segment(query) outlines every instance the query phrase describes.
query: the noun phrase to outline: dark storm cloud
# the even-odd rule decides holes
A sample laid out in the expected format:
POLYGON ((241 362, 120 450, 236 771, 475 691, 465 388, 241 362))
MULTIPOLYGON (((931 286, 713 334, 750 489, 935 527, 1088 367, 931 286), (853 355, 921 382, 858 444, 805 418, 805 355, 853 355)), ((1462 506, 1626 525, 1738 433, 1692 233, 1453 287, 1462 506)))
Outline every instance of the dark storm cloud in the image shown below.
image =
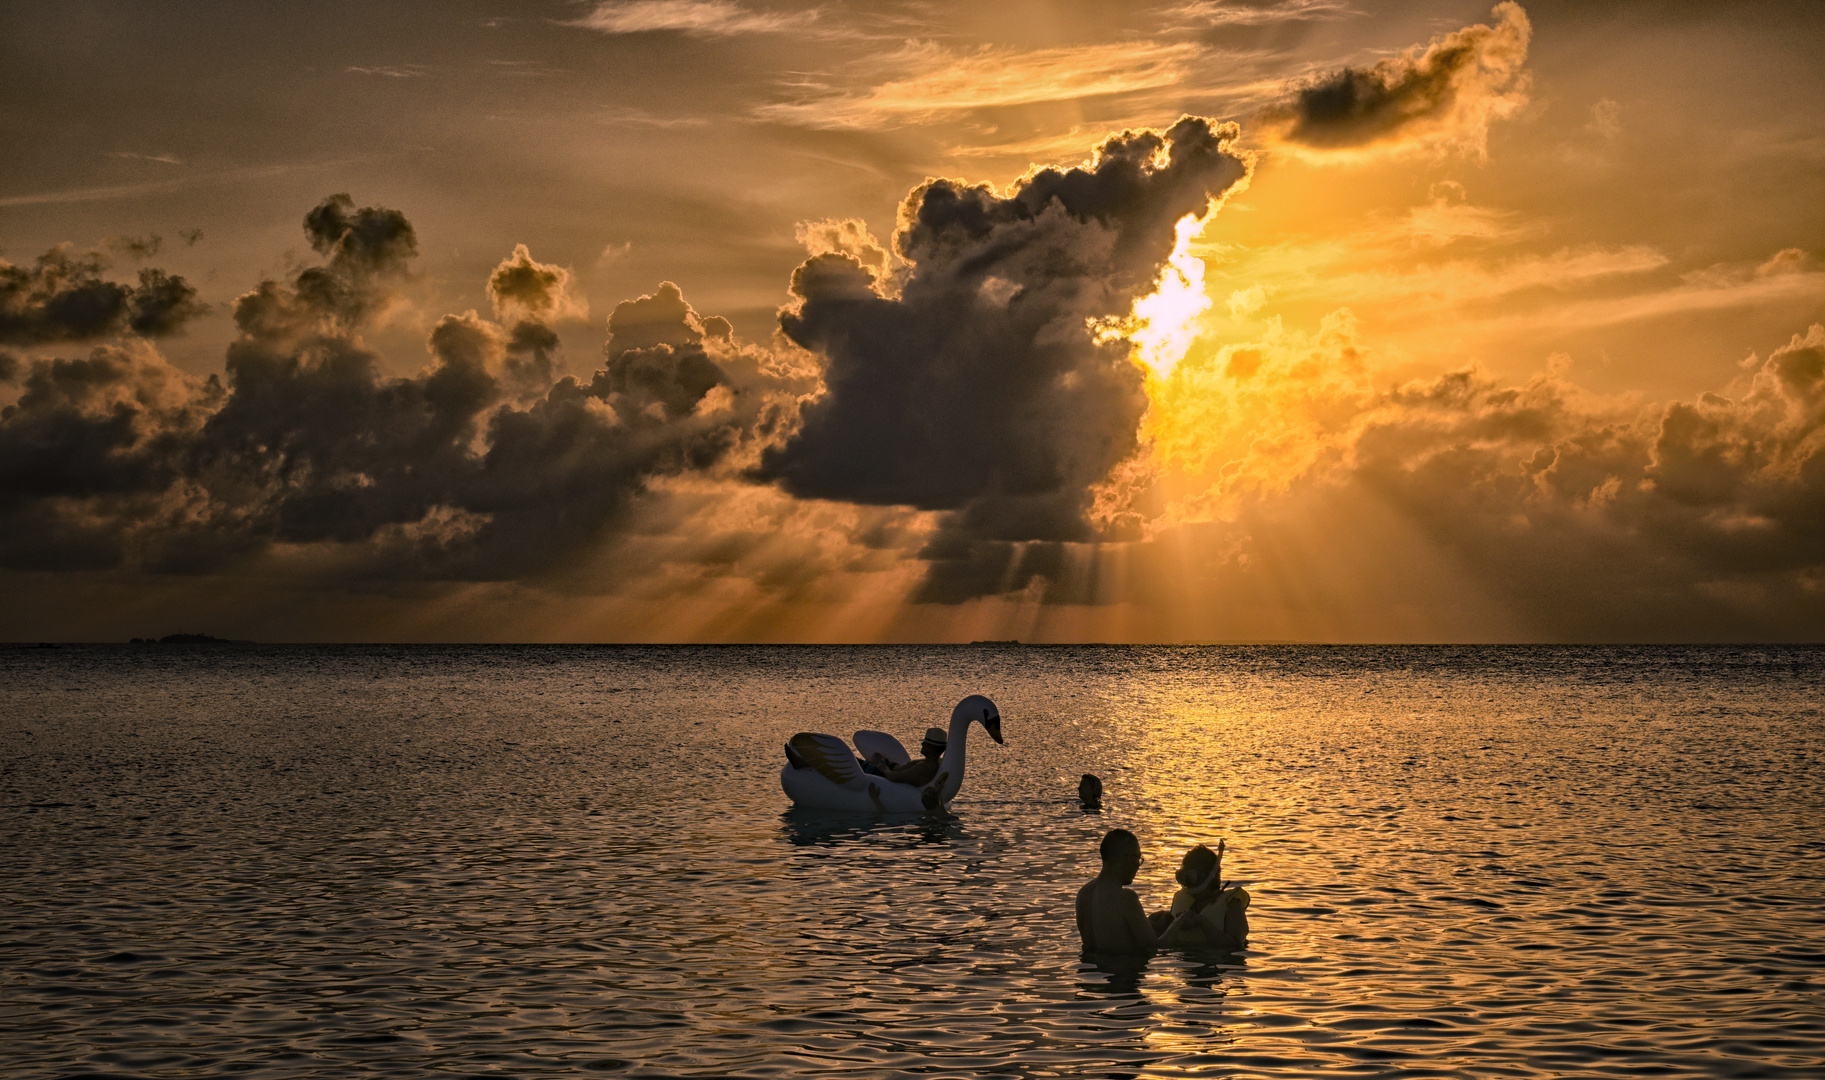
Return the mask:
MULTIPOLYGON (((547 325, 525 317, 507 326, 470 314, 443 317, 428 336, 432 362, 415 376, 394 377, 358 334, 366 318, 387 303, 389 281, 404 274, 417 240, 404 215, 335 196, 305 217, 306 235, 326 259, 282 282, 268 280, 236 302, 239 337, 228 350, 225 384, 184 377, 148 347, 104 347, 81 360, 37 359, 24 371, 22 396, 0 416, 0 508, 9 542, 0 546, 0 564, 21 569, 135 565, 155 571, 202 572, 281 546, 331 546, 350 578, 492 580, 548 571, 591 544, 655 476, 710 468, 737 449, 761 423, 771 385, 755 354, 733 344, 725 322, 697 315, 673 286, 617 310, 616 337, 591 378, 552 378, 558 341, 547 325)), ((510 308, 529 308, 522 288, 510 308)))
POLYGON ((355 208, 351 197, 344 193, 330 196, 309 212, 304 219, 304 230, 314 250, 329 257, 324 273, 360 277, 402 272, 417 250, 416 233, 402 212, 376 207, 355 208))
POLYGON ((306 215, 303 229, 313 249, 327 257, 324 264, 301 269, 288 283, 267 280, 235 302, 234 318, 245 339, 256 341, 279 341, 313 333, 351 333, 368 320, 392 295, 391 284, 405 276, 417 249, 416 232, 402 213, 380 207, 355 208, 348 194, 337 194, 325 199, 306 215))
POLYGON ((17 266, 0 260, 0 343, 23 345, 91 339, 128 332, 147 335, 169 334, 181 329, 184 323, 207 310, 184 278, 151 268, 139 270, 137 287, 105 279, 108 262, 98 253, 76 255, 63 245, 39 257, 32 266, 17 266))
POLYGON ((317 313, 355 326, 372 313, 374 301, 384 294, 380 283, 403 276, 418 247, 414 229, 400 211, 371 207, 356 209, 347 194, 337 194, 326 199, 305 216, 304 229, 313 249, 328 258, 325 265, 300 272, 293 284, 298 302, 317 313))
POLYGON ((1473 25, 1435 39, 1423 52, 1416 49, 1365 68, 1345 67, 1316 78, 1297 88, 1287 100, 1265 111, 1260 118, 1281 140, 1322 150, 1337 150, 1408 141, 1462 146, 1481 152, 1490 120, 1511 112, 1525 101, 1525 61, 1532 29, 1520 5, 1507 1, 1495 6, 1496 25, 1473 25))
POLYGON ((1384 495, 1528 615, 1542 635, 1564 639, 1640 636, 1715 640, 1719 634, 1816 635, 1825 629, 1825 327, 1816 325, 1767 357, 1736 397, 1708 394, 1629 417, 1583 407, 1574 388, 1549 377, 1507 388, 1463 372, 1393 391, 1363 428, 1350 451, 1352 482, 1384 495))
POLYGON ((932 179, 914 191, 903 206, 894 248, 905 265, 895 281, 883 282, 856 257, 836 250, 816 255, 794 272, 791 289, 802 302, 781 316, 782 332, 823 360, 824 393, 806 406, 798 433, 765 455, 760 473, 798 496, 946 511, 943 543, 1088 539, 1089 489, 1135 448, 1138 422, 1147 405, 1142 380, 1123 343, 1098 345, 1090 321, 1128 314, 1135 298, 1151 291, 1184 216, 1205 214, 1210 202, 1247 173, 1246 163, 1228 149, 1237 130, 1187 116, 1166 132, 1126 132, 1105 142, 1091 167, 1035 171, 1003 197, 988 187, 932 179))
POLYGON ((1110 548, 1059 542, 993 543, 944 529, 919 554, 930 567, 917 597, 947 604, 995 594, 1058 604, 1144 603, 1172 609, 1188 595, 1249 597, 1284 589, 1287 579, 1340 619, 1386 603, 1447 618, 1482 603, 1499 613, 1501 633, 1540 640, 1817 640, 1825 631, 1825 326, 1815 325, 1759 362, 1731 391, 1650 406, 1591 395, 1555 374, 1511 386, 1466 369, 1365 394, 1325 398, 1326 372, 1350 368, 1356 344, 1344 333, 1318 350, 1290 349, 1233 378, 1269 380, 1292 399, 1325 400, 1328 430, 1300 476, 1266 482, 1222 509, 1122 551, 1119 588, 1098 577, 1110 548), (1324 567, 1300 569, 1301 554, 1315 554, 1324 567))
POLYGON ((0 566, 30 569, 81 569, 113 565, 121 561, 129 535, 151 526, 150 518, 163 518, 164 494, 181 481, 185 462, 211 406, 219 397, 219 384, 199 383, 169 366, 144 342, 96 347, 86 358, 41 360, 24 365, 21 398, 0 410, 0 566))

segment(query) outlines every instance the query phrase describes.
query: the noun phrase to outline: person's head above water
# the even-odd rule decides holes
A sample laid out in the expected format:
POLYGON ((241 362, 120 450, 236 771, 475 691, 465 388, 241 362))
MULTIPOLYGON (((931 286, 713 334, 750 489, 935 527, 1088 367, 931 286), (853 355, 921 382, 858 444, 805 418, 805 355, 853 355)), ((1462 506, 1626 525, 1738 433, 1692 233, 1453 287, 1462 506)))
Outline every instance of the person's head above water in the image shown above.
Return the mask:
POLYGON ((1187 851, 1175 876, 1179 884, 1193 892, 1203 892, 1214 884, 1220 861, 1216 853, 1204 845, 1200 844, 1187 851))
POLYGON ((941 757, 946 750, 948 742, 948 736, 944 730, 937 727, 928 727, 921 744, 921 752, 926 757, 941 757))
POLYGON ((1117 828, 1109 831, 1101 841, 1100 850, 1104 874, 1114 874, 1125 884, 1132 880, 1143 859, 1138 839, 1129 830, 1117 828))

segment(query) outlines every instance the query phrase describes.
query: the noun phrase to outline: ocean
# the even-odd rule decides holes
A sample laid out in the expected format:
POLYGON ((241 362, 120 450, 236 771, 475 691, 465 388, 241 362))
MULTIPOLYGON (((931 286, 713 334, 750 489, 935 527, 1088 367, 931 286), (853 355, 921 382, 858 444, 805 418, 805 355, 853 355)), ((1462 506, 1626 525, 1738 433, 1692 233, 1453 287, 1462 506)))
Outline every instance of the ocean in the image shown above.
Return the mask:
POLYGON ((0 1075, 24 1077, 624 1076, 629 1077, 1820 1077, 1825 1068, 1825 647, 797 647, 93 646, 0 650, 0 1075), (910 746, 970 692, 998 702, 1008 745, 971 733, 967 778, 948 818, 848 816, 791 809, 780 787, 781 743, 795 731, 888 730, 910 746), (1193 843, 1227 841, 1226 875, 1248 883, 1252 934, 1244 953, 1162 953, 1143 965, 1086 961, 1074 933, 1072 896, 1096 872, 1099 837, 1118 825, 1138 834, 1147 858, 1134 885, 1150 910, 1167 904, 1179 856, 1193 843), (1085 771, 1107 787, 1100 813, 1075 801, 1085 771))

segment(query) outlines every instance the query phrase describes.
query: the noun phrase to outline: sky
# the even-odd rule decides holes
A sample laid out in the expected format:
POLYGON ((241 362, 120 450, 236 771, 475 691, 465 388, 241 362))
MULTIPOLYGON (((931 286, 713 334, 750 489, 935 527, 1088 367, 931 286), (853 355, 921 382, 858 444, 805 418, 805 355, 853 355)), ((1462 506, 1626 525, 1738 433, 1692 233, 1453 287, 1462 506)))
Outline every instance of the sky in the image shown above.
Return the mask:
POLYGON ((1825 15, 1807 3, 1512 3, 1191 0, 1171 3, 768 3, 727 0, 388 4, 0 4, 0 623, 0 640, 104 641, 191 631, 261 641, 1310 642, 1821 641, 1825 635, 1825 15))

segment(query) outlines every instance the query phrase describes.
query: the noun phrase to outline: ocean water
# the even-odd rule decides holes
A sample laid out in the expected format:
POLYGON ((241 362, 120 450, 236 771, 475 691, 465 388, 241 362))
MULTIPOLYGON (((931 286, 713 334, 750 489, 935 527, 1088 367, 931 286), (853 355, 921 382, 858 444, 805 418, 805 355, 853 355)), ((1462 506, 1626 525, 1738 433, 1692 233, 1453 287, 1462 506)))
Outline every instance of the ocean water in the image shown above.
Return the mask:
POLYGON ((1825 1068, 1825 648, 156 647, 0 650, 0 1076, 95 1076, 1164 1077, 1463 1076, 1821 1077, 1825 1068), (973 691, 1002 707, 1007 747, 972 733, 967 780, 949 819, 848 817, 790 810, 777 782, 781 742, 794 731, 883 728, 910 742, 973 691), (1135 886, 1151 910, 1168 902, 1178 856, 1194 842, 1228 840, 1227 875, 1250 882, 1252 935, 1245 953, 1159 955, 1144 965, 1097 965, 1079 955, 1070 904, 1112 826, 1134 829, 1148 857, 1135 886), (1104 810, 1087 814, 1073 799, 1082 771, 1105 780, 1104 810))

